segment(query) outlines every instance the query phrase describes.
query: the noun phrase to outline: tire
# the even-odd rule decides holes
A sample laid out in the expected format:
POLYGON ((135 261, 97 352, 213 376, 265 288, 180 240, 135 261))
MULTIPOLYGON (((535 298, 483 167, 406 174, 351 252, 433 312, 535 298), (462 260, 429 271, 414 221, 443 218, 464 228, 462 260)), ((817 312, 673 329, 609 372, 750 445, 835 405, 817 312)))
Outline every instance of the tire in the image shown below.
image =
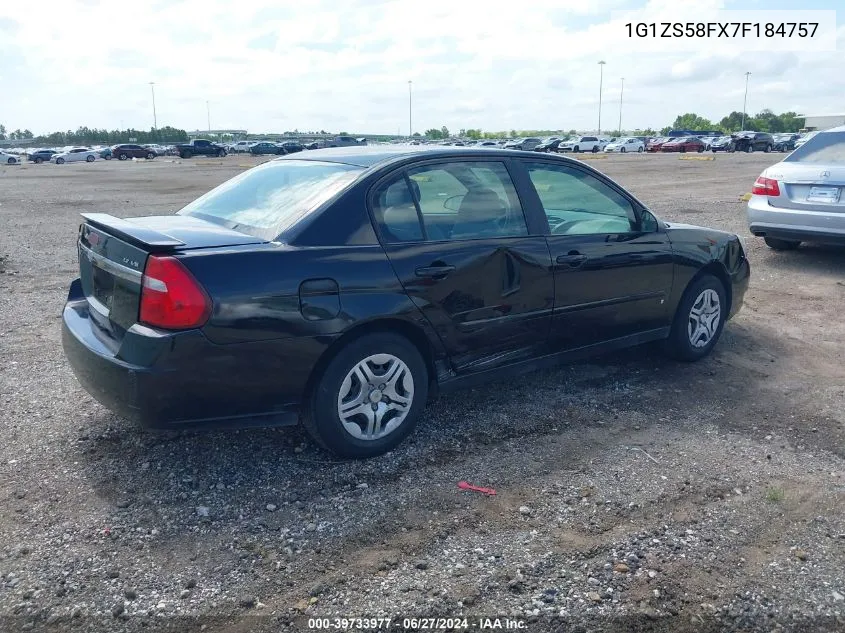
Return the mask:
POLYGON ((770 153, 772 150, 772 145, 768 143, 764 149, 765 154, 766 153, 770 153))
POLYGON ((91 163, 95 161, 95 157, 92 155, 90 155, 86 157, 86 162, 87 162, 91 163))
POLYGON ((639 147, 637 151, 638 153, 642 153, 644 152, 644 148, 643 147, 639 147))
POLYGON ((753 153, 754 149, 752 144, 750 144, 745 148, 746 153, 753 153))
POLYGON ((150 152, 146 154, 146 158, 147 160, 151 160, 155 158, 156 156, 156 154, 152 152, 150 152))
POLYGON ((709 354, 719 339, 725 323, 728 309, 725 289, 721 281, 713 275, 703 274, 692 282, 687 288, 678 305, 668 339, 664 340, 664 351, 675 360, 690 362, 698 360, 709 354))
POLYGON ((182 150, 184 151, 180 152, 180 156, 182 159, 186 159, 191 158, 192 154, 189 150, 182 150))
POLYGON ((626 149, 627 148, 624 147, 620 148, 620 153, 626 153, 626 149))
POLYGON ((7 161, 8 166, 9 165, 12 165, 16 163, 16 161, 15 159, 10 157, 7 161))
MULTIPOLYGON (((405 337, 391 333, 371 333, 351 341, 333 357, 318 378, 303 416, 304 426, 318 443, 339 456, 354 458, 368 458, 390 451, 404 440, 412 431, 426 403, 428 392, 429 377, 425 362, 416 347, 405 337), (360 407, 369 412, 370 402, 364 394, 370 388, 357 377, 364 374, 355 372, 355 368, 369 359, 389 361, 402 363, 396 379, 402 385, 393 392, 401 396, 411 393, 410 402, 403 414, 390 409, 381 412, 382 420, 389 422, 403 416, 394 429, 375 439, 365 439, 361 437, 368 429, 365 421, 369 416, 363 413, 348 415, 358 406, 347 409, 346 425, 341 419, 339 410, 344 391, 353 395, 348 405, 361 399, 360 407)), ((381 399, 385 395, 380 390, 377 375, 370 393, 381 399)), ((388 400, 388 408, 392 403, 388 400)))
POLYGON ((127 154, 122 152, 118 154, 118 158, 120 161, 124 161, 128 159, 129 158, 127 154))
POLYGON ((703 146, 699 146, 697 150, 698 153, 702 153, 705 149, 705 147, 703 146))
POLYGON ((592 149, 592 153, 597 153, 599 150, 598 146, 596 145, 594 145, 592 149))
POLYGON ((57 158, 56 160, 56 164, 58 165, 63 164, 65 163, 65 159, 61 158, 57 158))
POLYGON ((221 158, 226 156, 226 154, 225 150, 222 149, 217 152, 217 157, 221 158))
POLYGON ((682 153, 686 153, 686 148, 683 146, 682 145, 679 149, 679 152, 682 153))
POLYGON ((765 237, 764 240, 767 246, 777 251, 783 251, 794 250, 798 248, 801 242, 800 241, 779 239, 780 238, 765 237))
POLYGON ((106 154, 104 157, 105 160, 110 160, 112 159, 112 155, 110 154, 106 154))
POLYGON ((579 153, 580 151, 580 147, 578 146, 574 146, 573 151, 573 153, 579 153))
POLYGON ((40 164, 44 162, 42 157, 37 157, 33 160, 36 164, 40 164))

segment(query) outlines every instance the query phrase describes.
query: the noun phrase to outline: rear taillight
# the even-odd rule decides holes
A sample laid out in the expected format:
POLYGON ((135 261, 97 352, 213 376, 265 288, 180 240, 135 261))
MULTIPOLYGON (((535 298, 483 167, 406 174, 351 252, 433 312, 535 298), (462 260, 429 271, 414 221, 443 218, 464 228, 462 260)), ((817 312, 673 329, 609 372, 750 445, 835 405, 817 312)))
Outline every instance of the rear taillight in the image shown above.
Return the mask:
POLYGON ((212 307, 210 299, 202 287, 185 267, 174 257, 150 255, 143 276, 140 306, 140 321, 145 324, 166 329, 186 329, 200 327, 209 319, 212 307))
POLYGON ((752 188, 752 194, 756 195, 775 196, 779 196, 780 192, 779 188, 778 181, 774 179, 767 178, 760 176, 755 182, 752 188))

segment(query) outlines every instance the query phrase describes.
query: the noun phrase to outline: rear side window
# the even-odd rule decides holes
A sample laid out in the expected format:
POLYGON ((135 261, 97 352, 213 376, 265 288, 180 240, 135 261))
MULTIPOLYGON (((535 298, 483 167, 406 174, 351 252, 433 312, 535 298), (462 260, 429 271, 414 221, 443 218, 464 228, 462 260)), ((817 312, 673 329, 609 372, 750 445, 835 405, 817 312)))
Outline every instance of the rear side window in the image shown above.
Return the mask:
POLYGON ((822 132, 813 136, 785 158, 783 162, 804 162, 814 164, 845 164, 845 132, 822 132))
POLYGON ((357 178, 363 170, 359 167, 344 164, 313 161, 286 160, 269 162, 245 172, 215 188, 180 210, 177 214, 196 216, 263 239, 274 239, 318 206, 329 200, 357 178))
POLYGON ((430 165, 409 170, 406 175, 398 176, 382 185, 375 191, 374 214, 386 241, 390 242, 458 240, 522 236, 528 233, 524 215, 515 189, 505 166, 497 162, 456 162, 430 165))

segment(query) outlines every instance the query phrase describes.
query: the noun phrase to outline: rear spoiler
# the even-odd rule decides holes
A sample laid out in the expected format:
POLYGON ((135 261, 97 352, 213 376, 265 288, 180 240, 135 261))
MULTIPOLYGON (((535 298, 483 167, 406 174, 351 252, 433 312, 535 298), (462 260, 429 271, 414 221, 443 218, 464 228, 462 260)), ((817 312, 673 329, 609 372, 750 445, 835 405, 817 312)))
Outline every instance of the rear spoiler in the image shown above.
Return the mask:
POLYGON ((170 236, 160 232, 139 226, 129 221, 104 213, 83 213, 82 216, 88 224, 126 241, 142 247, 151 252, 166 251, 173 250, 185 245, 185 243, 170 236))

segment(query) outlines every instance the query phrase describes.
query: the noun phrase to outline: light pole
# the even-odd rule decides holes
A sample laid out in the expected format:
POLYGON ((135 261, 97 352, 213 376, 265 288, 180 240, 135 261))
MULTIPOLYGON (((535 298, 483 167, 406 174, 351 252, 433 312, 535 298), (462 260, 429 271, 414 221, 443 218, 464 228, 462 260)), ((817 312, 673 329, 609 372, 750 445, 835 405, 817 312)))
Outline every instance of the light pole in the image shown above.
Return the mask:
POLYGON ((744 130, 745 126, 744 124, 746 113, 747 100, 748 84, 749 76, 752 74, 749 72, 744 73, 746 77, 745 92, 743 110, 742 117, 741 130, 744 130))
POLYGON ((597 63, 600 65, 600 90, 599 97, 598 120, 598 134, 601 135, 601 113, 602 101, 603 79, 603 66, 605 65, 605 61, 602 60, 597 63))
POLYGON ((409 139, 411 138, 413 133, 412 130, 412 81, 410 80, 408 81, 409 99, 409 139))
POLYGON ((210 101, 206 100, 207 112, 207 124, 209 135, 211 131, 210 116, 210 107, 209 102, 210 101))
POLYGON ((621 80, 620 98, 619 115, 619 120, 618 133, 621 137, 622 129, 621 125, 622 121, 622 107, 623 103, 624 85, 624 77, 622 77, 621 80))
POLYGON ((152 99, 152 103, 154 122, 154 129, 158 130, 157 129, 157 119, 156 115, 155 96, 154 88, 155 82, 149 82, 151 87, 152 99))

